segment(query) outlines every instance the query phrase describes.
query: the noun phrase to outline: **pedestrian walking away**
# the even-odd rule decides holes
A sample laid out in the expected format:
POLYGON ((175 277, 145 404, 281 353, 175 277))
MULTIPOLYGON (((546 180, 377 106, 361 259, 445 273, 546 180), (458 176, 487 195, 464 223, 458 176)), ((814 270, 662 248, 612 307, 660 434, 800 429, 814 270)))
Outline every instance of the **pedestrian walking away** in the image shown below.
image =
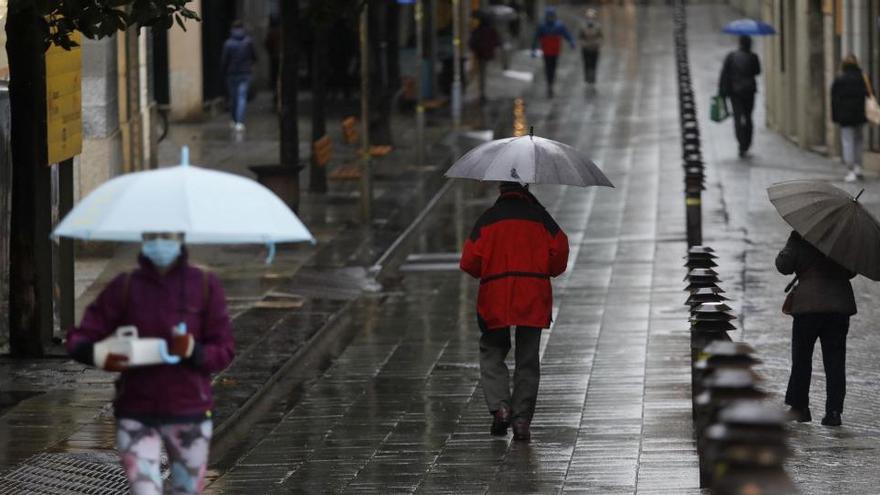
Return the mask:
POLYGON ((752 115, 757 87, 756 77, 762 72, 758 56, 751 51, 752 39, 748 36, 739 36, 739 49, 728 54, 725 58, 719 80, 718 96, 729 99, 733 112, 735 133, 739 146, 739 156, 743 158, 747 157, 753 139, 753 126, 752 115))
POLYGON ((540 379, 540 363, 539 354, 541 329, 551 326, 552 292, 550 279, 563 273, 567 267, 569 249, 567 236, 524 184, 502 181, 498 200, 477 221, 463 248, 460 266, 463 271, 480 280, 477 307, 480 336, 480 378, 489 412, 494 418, 489 432, 493 435, 506 435, 508 427, 512 424, 515 441, 530 441, 530 425, 535 409, 540 379), (507 365, 504 361, 511 347, 510 329, 515 325, 515 366, 512 395, 507 365))
POLYGON ((496 49, 500 46, 500 39, 496 30, 484 16, 479 21, 477 28, 471 33, 469 44, 470 49, 473 51, 477 64, 479 76, 479 96, 480 102, 486 102, 486 82, 489 62, 494 58, 496 49))
POLYGON ((795 274, 797 278, 796 286, 792 289, 790 311, 793 318, 791 351, 792 367, 784 402, 790 406, 793 418, 801 422, 808 422, 812 419, 809 407, 809 393, 812 371, 813 350, 817 339, 821 342, 823 360, 826 377, 826 395, 825 414, 821 424, 828 426, 837 426, 841 424, 845 393, 845 372, 846 338, 849 326, 849 318, 857 311, 850 279, 856 275, 826 256, 796 232, 792 232, 785 246, 776 257, 776 266, 779 272, 786 275, 795 274))
POLYGON ((585 18, 579 30, 578 37, 581 44, 581 50, 583 62, 585 83, 592 85, 596 83, 596 72, 601 44, 603 37, 601 26, 597 19, 597 13, 595 9, 587 9, 585 13, 585 18))
POLYGON ((539 44, 542 50, 547 88, 547 94, 550 99, 554 96, 554 92, 553 87, 558 59, 562 51, 562 42, 563 38, 567 41, 571 48, 575 48, 574 40, 567 28, 557 17, 555 8, 549 7, 545 11, 545 17, 544 22, 539 25, 536 30, 532 47, 532 52, 534 57, 539 44))
POLYGON ((136 495, 157 495, 164 493, 160 467, 160 455, 163 444, 170 460, 172 492, 176 494, 199 494, 203 489, 212 431, 211 411, 213 404, 210 374, 223 370, 234 358, 234 342, 223 289, 217 277, 188 263, 182 235, 169 233, 146 233, 143 238, 138 270, 118 275, 87 308, 80 325, 69 330, 66 344, 68 352, 78 361, 120 374, 116 382, 116 396, 113 403, 117 426, 117 446, 131 492, 136 495), (124 354, 99 352, 106 341, 120 327, 134 326, 140 341, 159 340, 171 355, 165 363, 138 367, 124 354))
POLYGON ((831 99, 832 121, 839 125, 841 142, 842 160, 849 170, 844 180, 851 182, 863 179, 862 168, 863 146, 863 128, 867 120, 865 106, 869 93, 864 74, 855 55, 849 54, 841 63, 841 72, 834 80, 831 87, 831 99))
POLYGON ((253 70, 253 66, 257 59, 252 40, 246 32, 244 25, 241 21, 235 21, 232 25, 229 38, 224 43, 221 55, 221 66, 226 82, 229 108, 232 120, 231 125, 235 130, 240 132, 245 130, 244 122, 249 88, 253 70))

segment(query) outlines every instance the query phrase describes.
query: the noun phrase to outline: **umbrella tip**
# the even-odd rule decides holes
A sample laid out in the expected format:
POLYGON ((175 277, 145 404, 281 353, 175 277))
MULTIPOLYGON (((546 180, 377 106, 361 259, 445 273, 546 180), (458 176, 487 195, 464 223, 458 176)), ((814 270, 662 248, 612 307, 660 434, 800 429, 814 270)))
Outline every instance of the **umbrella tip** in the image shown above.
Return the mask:
POLYGON ((186 166, 190 165, 189 156, 189 149, 187 145, 183 145, 181 149, 181 164, 182 166, 186 166))
POLYGON ((858 201, 859 197, 863 194, 864 190, 864 187, 853 199, 853 201, 858 201))
POLYGON ((530 138, 533 138, 534 136, 534 128, 535 127, 531 126, 529 128, 529 134, 530 138))

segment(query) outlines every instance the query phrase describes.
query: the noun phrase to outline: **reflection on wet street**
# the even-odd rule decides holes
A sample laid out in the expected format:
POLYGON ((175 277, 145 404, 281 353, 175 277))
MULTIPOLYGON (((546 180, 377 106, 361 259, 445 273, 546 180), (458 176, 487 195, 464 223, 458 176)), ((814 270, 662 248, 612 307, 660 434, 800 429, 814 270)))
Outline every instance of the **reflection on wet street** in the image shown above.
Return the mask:
POLYGON ((699 493, 696 452, 692 437, 688 335, 680 290, 680 257, 684 250, 672 51, 670 47, 671 20, 664 7, 638 9, 608 8, 608 45, 603 53, 603 84, 585 94, 578 60, 572 53, 562 59, 556 100, 545 100, 540 80, 513 108, 518 132, 528 123, 540 135, 578 146, 594 157, 618 188, 597 191, 556 185, 532 188, 569 236, 572 251, 568 271, 554 282, 554 323, 542 336, 542 380, 530 443, 513 442, 511 438, 489 436, 490 419, 480 387, 475 306, 477 283, 457 269, 458 253, 474 221, 497 197, 496 184, 456 183, 419 232, 398 277, 388 282, 382 291, 359 299, 352 310, 353 340, 328 370, 305 390, 296 405, 208 488, 211 493, 550 493, 562 491, 597 493, 699 493))

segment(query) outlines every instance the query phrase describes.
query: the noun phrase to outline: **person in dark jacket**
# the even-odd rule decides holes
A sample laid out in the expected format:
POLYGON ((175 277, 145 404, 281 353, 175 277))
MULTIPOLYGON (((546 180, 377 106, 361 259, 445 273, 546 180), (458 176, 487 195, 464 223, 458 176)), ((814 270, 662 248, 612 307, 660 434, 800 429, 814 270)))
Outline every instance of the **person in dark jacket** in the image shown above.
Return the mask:
POLYGON ((232 25, 230 36, 224 43, 221 55, 221 68, 226 80, 229 104, 233 128, 237 131, 245 131, 244 121, 247 99, 254 64, 257 59, 252 40, 247 34, 241 21, 235 21, 232 25))
POLYGON ((553 87, 558 59, 561 54, 562 48, 562 40, 565 39, 573 50, 575 47, 574 41, 567 28, 557 17, 556 10, 549 6, 545 11, 545 20, 537 27, 533 41, 532 50, 534 56, 539 44, 542 51, 547 85, 547 94, 550 99, 554 96, 554 92, 553 87))
POLYGON ((844 58, 841 67, 841 74, 836 77, 831 88, 831 99, 832 121, 840 125, 840 133, 842 157, 844 163, 849 169, 845 181, 850 182, 863 179, 862 170, 863 140, 863 127, 867 120, 865 110, 866 99, 869 93, 865 78, 855 55, 851 54, 844 58))
POLYGON ((223 289, 217 277, 189 264, 181 235, 167 233, 145 234, 138 269, 117 276, 87 308, 80 324, 68 331, 66 346, 72 357, 86 364, 95 365, 95 344, 110 336, 121 326, 135 325, 139 337, 165 338, 171 354, 181 359, 180 363, 129 368, 126 356, 111 353, 98 364, 107 371, 120 372, 113 404, 117 425, 117 446, 132 494, 163 494, 160 470, 160 453, 163 442, 170 458, 172 493, 197 494, 203 489, 212 431, 211 410, 213 406, 211 375, 227 367, 234 357, 234 342, 223 289))
POLYGON ((745 158, 752 143, 753 131, 752 115, 757 88, 756 77, 762 72, 758 56, 751 51, 752 41, 749 36, 740 36, 739 41, 739 49, 728 54, 724 61, 719 81, 718 95, 729 99, 733 112, 735 133, 739 146, 739 157, 745 158))
POLYGON ((845 393, 845 368, 846 338, 849 326, 849 318, 857 311, 850 279, 856 275, 825 256, 796 232, 792 232, 785 246, 776 257, 776 268, 785 275, 796 274, 798 282, 793 290, 791 312, 793 316, 792 339, 792 368, 784 402, 790 406, 792 415, 799 421, 808 422, 812 420, 809 405, 809 392, 812 370, 812 358, 815 341, 820 339, 826 378, 826 408, 822 424, 828 426, 840 426, 845 393))
POLYGON ((481 383, 493 422, 490 431, 491 435, 505 435, 512 422, 515 440, 526 441, 530 440, 530 424, 535 408, 540 378, 539 352, 541 329, 550 327, 553 295, 550 280, 566 270, 569 250, 567 236, 526 187, 516 183, 505 182, 500 185, 500 196, 494 205, 480 216, 464 246, 460 263, 461 270, 480 280, 477 305, 478 325, 481 331, 480 346, 481 383), (516 358, 512 397, 510 389, 509 372, 504 360, 511 347, 510 326, 516 326, 516 358))
POLYGON ((500 38, 497 32, 491 24, 485 18, 481 18, 477 27, 471 34, 469 42, 469 47, 473 52, 478 65, 479 81, 479 96, 481 103, 486 101, 486 94, 485 90, 488 67, 488 63, 494 58, 496 49, 500 46, 500 38))

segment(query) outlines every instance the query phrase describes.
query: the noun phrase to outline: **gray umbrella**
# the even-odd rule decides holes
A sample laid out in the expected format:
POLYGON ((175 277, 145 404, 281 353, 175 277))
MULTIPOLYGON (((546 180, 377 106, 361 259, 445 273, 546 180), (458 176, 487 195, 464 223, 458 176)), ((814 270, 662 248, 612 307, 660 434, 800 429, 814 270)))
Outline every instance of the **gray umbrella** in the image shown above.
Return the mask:
POLYGON ((480 9, 477 15, 479 15, 492 20, 501 21, 509 21, 515 19, 517 16, 517 11, 512 7, 505 5, 491 5, 480 9))
POLYGON ((808 242, 824 254, 845 268, 863 275, 873 280, 880 280, 880 222, 857 201, 861 193, 854 197, 848 193, 826 182, 806 180, 797 180, 775 184, 768 188, 768 197, 783 218, 808 242))
POLYGON ((463 178, 487 181, 507 181, 534 184, 560 184, 582 186, 614 186, 592 160, 576 149, 560 142, 530 135, 496 140, 477 146, 462 157, 446 172, 446 176, 452 178, 463 178))

